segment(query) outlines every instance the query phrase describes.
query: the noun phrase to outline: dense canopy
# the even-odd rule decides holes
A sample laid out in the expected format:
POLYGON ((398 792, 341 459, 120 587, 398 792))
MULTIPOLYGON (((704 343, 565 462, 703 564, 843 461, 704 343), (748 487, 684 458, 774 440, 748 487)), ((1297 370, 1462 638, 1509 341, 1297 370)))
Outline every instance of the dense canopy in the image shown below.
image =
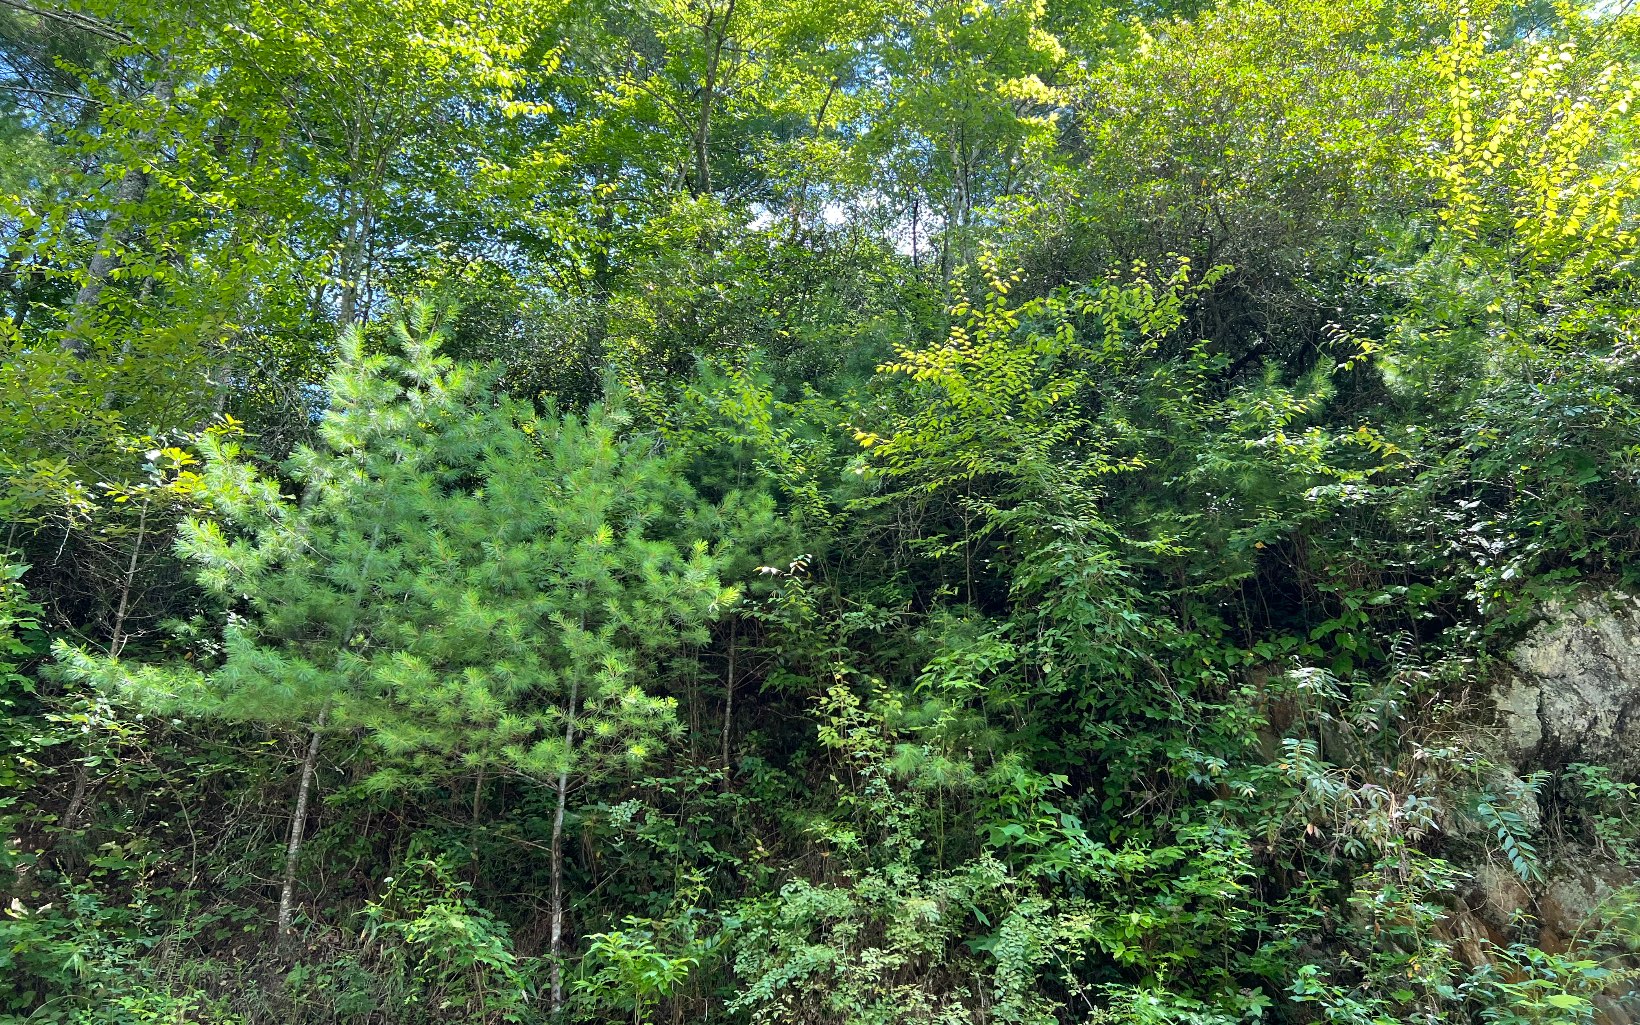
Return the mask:
POLYGON ((1417 0, 461 0, 0 0, 0 1022, 348 1024, 623 1022, 725 1025, 992 1025, 1630 1021, 1640 968, 1640 777, 1550 749, 1530 772, 1504 757, 1489 709, 1509 651, 1557 602, 1640 583, 1640 17, 1625 4, 1417 0), (1601 879, 1602 903, 1571 929, 1532 903, 1568 871, 1601 879), (1518 888, 1525 912, 1480 930, 1469 881, 1518 888))

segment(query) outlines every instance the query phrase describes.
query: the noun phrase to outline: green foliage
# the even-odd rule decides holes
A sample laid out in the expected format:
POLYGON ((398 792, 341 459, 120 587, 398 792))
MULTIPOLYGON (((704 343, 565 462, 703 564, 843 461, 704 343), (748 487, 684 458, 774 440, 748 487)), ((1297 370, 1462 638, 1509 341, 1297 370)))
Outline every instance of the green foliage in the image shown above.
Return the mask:
MULTIPOLYGON (((29 600, 21 580, 29 567, 8 561, 0 561, 0 713, 8 722, 1 736, 8 755, 0 765, 0 794, 22 786, 33 757, 37 755, 38 738, 31 736, 30 722, 26 717, 37 689, 33 676, 25 671, 42 652, 44 636, 41 626, 42 608, 29 600)), ((10 805, 10 796, 0 796, 0 810, 10 805)))
POLYGON ((1572 1025, 1597 1021, 1594 998, 1618 981, 1619 972, 1592 959, 1552 954, 1520 943, 1498 952, 1494 960, 1464 981, 1463 994, 1481 1006, 1484 1021, 1518 1025, 1541 1022, 1550 1025, 1572 1025))
MULTIPOLYGON (((471 883, 456 878, 454 868, 446 860, 422 858, 405 864, 396 875, 385 878, 383 894, 362 908, 364 948, 361 955, 386 977, 404 1018, 434 1020, 451 1017, 473 1022, 514 1022, 526 1020, 535 989, 531 964, 521 962, 514 952, 507 928, 473 899, 471 883)), ((302 979, 293 975, 289 984, 300 987, 302 979)))
POLYGON ((703 538, 683 548, 653 532, 690 522, 692 494, 640 438, 620 439, 621 415, 593 408, 584 415, 541 419, 514 403, 489 401, 476 374, 441 357, 430 311, 422 309, 396 332, 405 357, 367 356, 357 332, 346 343, 347 360, 329 382, 334 405, 320 426, 323 448, 300 448, 288 466, 305 494, 296 505, 244 460, 238 441, 208 436, 202 488, 221 520, 188 520, 178 549, 198 565, 201 585, 231 602, 248 599, 250 614, 228 619, 218 668, 122 666, 63 651, 75 672, 109 681, 151 707, 244 720, 367 729, 387 758, 369 785, 388 788, 460 766, 518 771, 544 780, 568 769, 580 775, 643 760, 671 728, 671 703, 637 689, 641 661, 702 635, 704 621, 734 597, 715 580, 714 556, 703 538), (582 739, 563 742, 563 725, 574 720, 582 739))
POLYGON ((1478 566, 1483 600, 1498 601, 1516 578, 1551 576, 1565 562, 1613 572, 1624 564, 1607 553, 1629 546, 1636 498, 1633 460, 1640 437, 1633 347, 1624 341, 1631 305, 1621 281, 1634 245, 1632 177, 1625 171, 1632 105, 1622 69, 1627 42, 1599 43, 1608 28, 1578 15, 1559 38, 1488 52, 1489 30, 1477 17, 1460 13, 1451 38, 1426 58, 1450 94, 1440 129, 1416 167, 1439 198, 1432 220, 1406 228, 1417 255, 1395 250, 1384 281, 1402 301, 1385 340, 1385 376, 1415 410, 1444 402, 1460 413, 1461 430, 1413 428, 1406 446, 1424 468, 1408 499, 1459 506, 1465 536, 1453 553, 1478 566), (1435 437, 1440 457, 1421 454, 1435 437))
POLYGON ((1637 802, 1640 798, 1640 785, 1615 779, 1607 766, 1584 763, 1572 763, 1565 767, 1561 782, 1570 792, 1567 798, 1574 803, 1575 812, 1605 854, 1621 864, 1633 865, 1640 852, 1636 849, 1632 821, 1637 802))
MULTIPOLYGON (((6 1021, 61 1022, 77 1025, 145 1025, 186 1020, 219 1022, 230 1025, 236 1020, 219 999, 174 984, 145 960, 163 918, 160 907, 138 904, 127 908, 109 907, 91 886, 82 884, 63 894, 61 902, 30 908, 14 902, 0 924, 0 1014, 6 1021)), ((7 864, 0 867, 14 871, 20 866, 7 864)))
POLYGON ((626 928, 588 935, 581 976, 576 982, 576 989, 596 1008, 631 1012, 634 1025, 641 1025, 656 1003, 671 996, 712 951, 715 944, 685 936, 681 951, 663 945, 670 937, 656 927, 661 924, 630 917, 625 922, 626 928))
POLYGON ((349 0, 81 0, 0 6, 0 525, 7 531, 0 575, 0 1016, 35 1021, 833 1023, 1589 1022, 1632 987, 1635 783, 1567 738, 1504 758, 1486 706, 1521 632, 1575 589, 1621 586, 1640 564, 1640 376, 1634 279, 1637 14, 1607 7, 1265 0, 1102 7, 1077 1, 349 0), (1581 925, 1567 920, 1571 878, 1612 896, 1581 925))
POLYGON ((1548 776, 1545 771, 1531 775, 1501 796, 1486 795, 1475 804, 1474 813, 1482 826, 1493 833, 1507 862, 1522 882, 1542 881, 1544 876, 1536 848, 1528 838, 1534 832, 1520 806, 1523 802, 1536 802, 1538 793, 1548 776))

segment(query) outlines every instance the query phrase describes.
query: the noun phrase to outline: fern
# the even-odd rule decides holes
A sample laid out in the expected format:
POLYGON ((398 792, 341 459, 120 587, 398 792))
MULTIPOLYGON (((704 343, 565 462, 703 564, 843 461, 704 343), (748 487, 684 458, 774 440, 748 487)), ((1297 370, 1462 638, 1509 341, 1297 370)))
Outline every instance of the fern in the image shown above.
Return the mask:
POLYGON ((1548 775, 1544 772, 1535 772, 1526 777, 1501 801, 1487 794, 1476 804, 1475 813, 1478 821, 1493 833, 1513 871, 1523 883, 1541 882, 1544 878, 1537 849, 1530 839, 1532 830, 1519 808, 1526 799, 1534 800, 1548 775))

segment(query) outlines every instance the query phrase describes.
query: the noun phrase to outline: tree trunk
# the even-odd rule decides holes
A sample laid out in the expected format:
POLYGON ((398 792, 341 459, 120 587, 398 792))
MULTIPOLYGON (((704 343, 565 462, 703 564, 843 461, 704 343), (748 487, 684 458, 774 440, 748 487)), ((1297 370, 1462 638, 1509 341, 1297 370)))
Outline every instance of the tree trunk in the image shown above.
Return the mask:
MULTIPOLYGON (((600 376, 607 365, 605 350, 610 318, 610 298, 614 276, 610 255, 611 235, 614 224, 614 199, 606 195, 600 195, 594 222, 597 238, 593 254, 590 295, 592 300, 591 318, 587 328, 587 350, 584 354, 585 381, 594 391, 601 383, 600 376)), ((600 183, 614 182, 617 171, 607 166, 598 168, 597 179, 600 183)))
POLYGON ((350 201, 350 214, 343 246, 340 271, 341 284, 338 307, 338 325, 344 329, 352 326, 357 318, 357 250, 358 240, 357 205, 350 201))
POLYGON ((952 266, 951 237, 953 230, 952 208, 948 203, 944 213, 940 244, 939 266, 942 282, 948 284, 951 278, 952 266))
POLYGON ((342 286, 339 307, 338 321, 341 327, 349 327, 356 321, 357 286, 351 282, 347 282, 342 286))
POLYGON ((556 785, 556 804, 550 841, 550 1011, 555 1016, 561 1012, 563 1004, 562 959, 564 907, 563 882, 563 828, 565 820, 569 777, 568 762, 573 752, 578 696, 578 679, 572 680, 565 731, 565 766, 559 773, 556 785))
POLYGON ((149 180, 147 172, 133 167, 124 174, 115 194, 115 209, 99 240, 98 248, 87 271, 87 279, 76 295, 69 327, 61 342, 61 347, 82 360, 90 355, 86 332, 92 312, 110 276, 119 263, 118 249, 127 239, 130 233, 116 229, 120 210, 136 205, 146 196, 149 180))
POLYGON ((912 243, 912 261, 914 270, 920 270, 920 259, 918 230, 921 215, 920 198, 920 193, 913 189, 912 198, 911 237, 912 243))
POLYGON ((325 716, 322 712, 312 732, 302 765, 298 791, 290 828, 283 881, 277 919, 277 932, 282 941, 291 934, 297 868, 305 831, 307 812, 316 766, 325 716))
POLYGON ((715 101, 720 65, 735 11, 736 0, 729 0, 721 21, 717 22, 715 11, 708 14, 702 26, 703 44, 708 51, 706 75, 701 91, 701 102, 694 139, 695 161, 694 195, 702 197, 711 191, 709 159, 711 115, 715 101), (714 21, 718 27, 714 35, 714 21))
POLYGON ((144 499, 140 510, 138 527, 130 558, 122 584, 118 606, 115 615, 109 649, 109 658, 118 658, 128 638, 125 623, 130 611, 130 602, 138 568, 141 549, 146 534, 146 517, 150 499, 144 499))
MULTIPOLYGON (((792 236, 794 241, 802 231, 802 218, 808 197, 811 177, 806 168, 792 206, 792 236)), ((841 76, 833 76, 814 120, 813 136, 817 141, 823 133, 826 113, 835 94, 841 83, 841 76)))
POLYGON ((720 742, 720 756, 723 774, 721 781, 721 789, 725 792, 729 790, 731 779, 731 743, 737 661, 736 630, 735 623, 731 620, 725 687, 725 703, 720 742))
MULTIPOLYGON (((130 229, 119 230, 120 212, 141 202, 146 196, 150 181, 147 171, 139 167, 132 167, 125 172, 116 190, 114 210, 103 230, 84 283, 77 293, 69 326, 60 343, 62 348, 81 359, 87 358, 89 350, 86 334, 92 312, 108 280, 121 261, 117 251, 130 239, 130 229)), ((172 97, 172 87, 168 81, 161 81, 154 86, 153 96, 163 105, 168 105, 172 97)))
POLYGON ((82 758, 76 766, 74 787, 68 804, 59 822, 61 829, 65 831, 72 830, 77 826, 80 814, 86 799, 90 780, 90 768, 82 758))

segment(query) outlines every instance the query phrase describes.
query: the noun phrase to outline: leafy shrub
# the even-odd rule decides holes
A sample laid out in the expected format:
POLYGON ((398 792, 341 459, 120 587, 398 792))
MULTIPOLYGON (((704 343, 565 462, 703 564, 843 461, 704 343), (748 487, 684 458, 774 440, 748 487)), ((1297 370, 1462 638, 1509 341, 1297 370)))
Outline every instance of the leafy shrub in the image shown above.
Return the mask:
POLYGON ((378 971, 395 982, 402 1013, 413 1019, 438 1020, 454 1014, 469 1022, 517 1022, 525 1019, 534 996, 534 962, 520 959, 513 951, 508 928, 474 899, 471 883, 458 879, 448 857, 423 858, 409 860, 397 876, 387 878, 385 892, 363 909, 365 954, 379 966, 378 971))

